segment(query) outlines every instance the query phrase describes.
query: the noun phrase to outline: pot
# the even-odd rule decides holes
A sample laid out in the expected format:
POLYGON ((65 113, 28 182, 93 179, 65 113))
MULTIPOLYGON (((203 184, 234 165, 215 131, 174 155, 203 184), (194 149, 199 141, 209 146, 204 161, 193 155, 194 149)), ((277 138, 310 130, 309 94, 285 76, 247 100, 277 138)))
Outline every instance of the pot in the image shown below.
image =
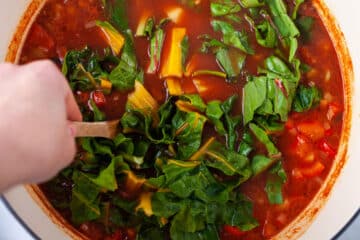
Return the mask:
MULTIPOLYGON (((347 0, 346 3, 335 0, 313 0, 318 8, 326 26, 330 31, 335 46, 336 46, 345 84, 346 106, 346 113, 342 139, 342 143, 335 163, 324 185, 309 206, 282 232, 273 239, 332 239, 358 210, 360 205, 360 189, 357 185, 360 180, 360 162, 357 157, 360 156, 360 28, 356 27, 356 22, 360 2, 356 0, 347 0)), ((79 234, 60 217, 54 211, 35 186, 19 186, 4 194, 6 201, 13 211, 33 233, 41 239, 61 239, 82 238, 79 234)), ((18 0, 0 3, 0 27, 1 31, 0 46, 0 61, 6 60, 12 62, 17 62, 17 54, 20 50, 29 25, 45 1, 41 0, 18 0)))

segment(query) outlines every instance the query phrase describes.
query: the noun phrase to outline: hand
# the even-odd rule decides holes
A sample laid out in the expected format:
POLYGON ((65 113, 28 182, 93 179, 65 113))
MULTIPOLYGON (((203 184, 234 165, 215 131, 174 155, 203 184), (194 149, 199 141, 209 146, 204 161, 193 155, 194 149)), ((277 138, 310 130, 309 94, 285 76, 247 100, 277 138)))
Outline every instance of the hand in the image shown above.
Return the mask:
POLYGON ((0 125, 0 192, 15 184, 28 183, 39 183, 53 177, 63 168, 70 164, 76 152, 75 135, 74 129, 71 125, 71 121, 81 121, 82 117, 67 81, 54 64, 49 61, 41 61, 22 66, 17 66, 9 64, 0 64, 0 112, 1 116, 0 125))

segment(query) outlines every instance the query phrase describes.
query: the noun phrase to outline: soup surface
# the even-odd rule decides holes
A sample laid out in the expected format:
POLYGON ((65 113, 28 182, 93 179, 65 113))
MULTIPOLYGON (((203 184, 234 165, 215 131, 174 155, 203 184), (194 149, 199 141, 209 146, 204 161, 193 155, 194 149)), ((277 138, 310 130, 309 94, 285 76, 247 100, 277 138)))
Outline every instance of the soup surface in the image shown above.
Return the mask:
POLYGON ((50 202, 73 226, 90 238, 119 240, 126 239, 268 239, 277 234, 303 210, 316 194, 330 170, 338 148, 342 128, 343 112, 343 85, 336 53, 329 36, 311 1, 255 0, 104 0, 48 0, 32 27, 21 55, 21 64, 40 59, 52 59, 68 79, 86 121, 99 121, 121 119, 118 136, 114 139, 86 138, 78 140, 78 152, 74 163, 51 181, 40 186, 50 202))

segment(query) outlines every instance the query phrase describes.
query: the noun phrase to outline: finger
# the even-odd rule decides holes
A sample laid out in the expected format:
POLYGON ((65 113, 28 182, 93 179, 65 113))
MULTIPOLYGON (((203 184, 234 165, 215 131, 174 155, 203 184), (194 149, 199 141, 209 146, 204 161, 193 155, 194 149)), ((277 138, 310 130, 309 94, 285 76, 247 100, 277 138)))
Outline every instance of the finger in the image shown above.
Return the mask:
POLYGON ((81 122, 82 120, 82 115, 78 105, 76 102, 75 98, 69 87, 68 87, 69 89, 67 94, 66 95, 65 100, 67 116, 68 120, 73 121, 77 121, 81 122))
POLYGON ((74 131, 75 128, 73 127, 71 122, 70 121, 67 125, 67 129, 64 130, 65 134, 66 133, 64 137, 62 147, 63 145, 61 161, 60 167, 63 168, 70 164, 74 159, 76 153, 75 130, 74 131))

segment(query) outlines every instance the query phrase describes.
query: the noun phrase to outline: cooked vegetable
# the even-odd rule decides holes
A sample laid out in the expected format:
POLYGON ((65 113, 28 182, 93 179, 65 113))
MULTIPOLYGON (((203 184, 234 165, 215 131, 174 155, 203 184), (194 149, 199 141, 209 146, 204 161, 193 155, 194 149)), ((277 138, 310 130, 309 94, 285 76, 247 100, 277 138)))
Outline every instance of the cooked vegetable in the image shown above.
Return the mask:
POLYGON ((96 23, 101 29, 104 33, 109 44, 115 55, 119 55, 125 43, 125 39, 124 38, 110 23, 105 21, 106 22, 97 21, 96 23))
POLYGON ((74 162, 51 181, 39 186, 54 208, 88 238, 119 240, 183 240, 270 239, 284 229, 307 205, 326 179, 338 151, 345 114, 343 86, 335 49, 311 1, 259 0, 210 0, 129 1, 125 0, 73 1, 54 0, 46 2, 45 9, 51 9, 48 13, 41 13, 30 31, 19 59, 22 65, 32 60, 48 58, 60 66, 70 85, 85 121, 91 122, 120 119, 115 139, 93 138, 77 139, 77 152, 74 162), (54 19, 49 20, 49 13, 53 13, 54 19))
POLYGON ((183 47, 182 47, 184 39, 186 38, 186 29, 184 28, 173 28, 171 31, 171 36, 170 38, 171 44, 169 52, 165 59, 168 59, 164 63, 161 69, 161 76, 162 78, 171 77, 182 77, 183 73, 183 47))

